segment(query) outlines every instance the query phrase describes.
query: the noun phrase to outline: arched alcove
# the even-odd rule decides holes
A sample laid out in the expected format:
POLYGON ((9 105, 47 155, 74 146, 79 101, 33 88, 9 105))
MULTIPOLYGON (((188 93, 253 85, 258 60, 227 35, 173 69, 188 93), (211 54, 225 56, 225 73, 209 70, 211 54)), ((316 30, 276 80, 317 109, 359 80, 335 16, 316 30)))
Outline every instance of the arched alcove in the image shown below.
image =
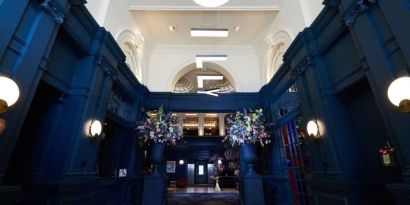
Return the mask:
POLYGON ((125 31, 121 32, 117 40, 118 43, 126 56, 126 63, 137 78, 141 83, 142 81, 142 73, 144 49, 144 40, 142 36, 138 36, 133 32, 129 30, 123 30, 125 31))
POLYGON ((267 48, 265 56, 264 71, 264 75, 267 83, 268 83, 275 74, 283 63, 283 56, 288 48, 292 41, 292 38, 288 32, 284 31, 279 31, 279 32, 267 36, 265 40, 267 48))
POLYGON ((219 88, 221 89, 221 93, 227 93, 236 92, 238 88, 236 82, 232 76, 226 69, 216 63, 206 62, 204 68, 200 69, 197 68, 195 63, 191 63, 180 69, 172 79, 169 88, 172 92, 183 93, 196 93, 197 89, 197 84, 196 75, 222 75, 225 79, 218 81, 205 81, 204 86, 204 90, 219 88))

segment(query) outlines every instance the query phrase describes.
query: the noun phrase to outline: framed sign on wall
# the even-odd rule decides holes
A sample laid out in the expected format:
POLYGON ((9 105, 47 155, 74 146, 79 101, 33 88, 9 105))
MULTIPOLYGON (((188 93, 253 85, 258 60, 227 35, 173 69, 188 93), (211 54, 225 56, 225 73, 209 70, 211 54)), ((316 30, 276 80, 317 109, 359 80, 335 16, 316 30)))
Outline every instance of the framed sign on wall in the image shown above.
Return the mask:
POLYGON ((166 172, 169 173, 175 173, 176 167, 176 161, 167 161, 166 164, 166 172))

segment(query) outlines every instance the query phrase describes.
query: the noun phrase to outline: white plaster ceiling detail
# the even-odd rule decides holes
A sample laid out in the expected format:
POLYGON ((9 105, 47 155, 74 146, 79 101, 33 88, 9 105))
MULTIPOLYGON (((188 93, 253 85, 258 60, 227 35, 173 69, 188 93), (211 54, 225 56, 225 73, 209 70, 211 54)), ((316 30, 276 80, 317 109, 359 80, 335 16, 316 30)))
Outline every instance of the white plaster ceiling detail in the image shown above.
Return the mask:
POLYGON ((280 0, 230 0, 225 4, 221 6, 212 8, 203 7, 197 4, 192 0, 130 0, 130 10, 279 10, 280 0))
POLYGON ((174 88, 173 92, 178 93, 191 93, 193 92, 194 84, 191 80, 184 77, 180 78, 182 79, 179 79, 174 88))
POLYGON ((186 44, 197 45, 252 45, 264 38, 267 34, 277 13, 276 11, 133 11, 134 19, 138 22, 138 26, 145 37, 153 44, 179 44, 188 45, 186 44), (229 29, 229 38, 211 38, 191 37, 190 32, 190 28, 225 28, 229 29), (170 31, 169 26, 176 26, 176 31, 170 31), (234 26, 239 26, 239 31, 234 31, 234 26))
POLYGON ((200 75, 207 75, 218 76, 222 75, 223 76, 224 75, 212 69, 206 68, 204 69, 196 69, 189 72, 184 75, 177 82, 174 87, 172 91, 176 93, 195 93, 199 90, 211 90, 218 89, 220 90, 216 93, 229 93, 237 91, 227 77, 224 77, 223 80, 205 80, 204 83, 203 88, 199 89, 197 83, 196 85, 197 76, 200 75))

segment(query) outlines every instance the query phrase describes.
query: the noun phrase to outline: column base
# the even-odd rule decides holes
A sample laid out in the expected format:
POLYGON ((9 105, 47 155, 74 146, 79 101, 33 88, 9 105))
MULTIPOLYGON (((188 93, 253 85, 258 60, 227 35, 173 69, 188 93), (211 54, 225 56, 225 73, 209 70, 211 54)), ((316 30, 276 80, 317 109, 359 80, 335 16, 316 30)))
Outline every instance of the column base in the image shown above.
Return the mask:
POLYGON ((243 201, 243 205, 263 205, 265 204, 264 199, 264 190, 263 188, 262 177, 258 175, 248 176, 246 175, 242 177, 241 192, 243 201))
POLYGON ((144 184, 142 201, 142 205, 160 205, 164 204, 165 198, 166 197, 165 180, 164 176, 160 175, 162 176, 148 176, 144 177, 144 184))

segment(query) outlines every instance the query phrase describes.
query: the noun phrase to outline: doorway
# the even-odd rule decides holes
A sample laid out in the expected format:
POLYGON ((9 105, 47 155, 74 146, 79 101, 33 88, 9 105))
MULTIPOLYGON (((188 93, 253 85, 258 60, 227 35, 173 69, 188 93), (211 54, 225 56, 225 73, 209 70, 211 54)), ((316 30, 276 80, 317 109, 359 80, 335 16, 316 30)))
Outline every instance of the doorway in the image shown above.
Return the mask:
POLYGON ((205 162, 196 162, 195 167, 195 185, 206 184, 208 184, 208 176, 207 163, 205 162))

